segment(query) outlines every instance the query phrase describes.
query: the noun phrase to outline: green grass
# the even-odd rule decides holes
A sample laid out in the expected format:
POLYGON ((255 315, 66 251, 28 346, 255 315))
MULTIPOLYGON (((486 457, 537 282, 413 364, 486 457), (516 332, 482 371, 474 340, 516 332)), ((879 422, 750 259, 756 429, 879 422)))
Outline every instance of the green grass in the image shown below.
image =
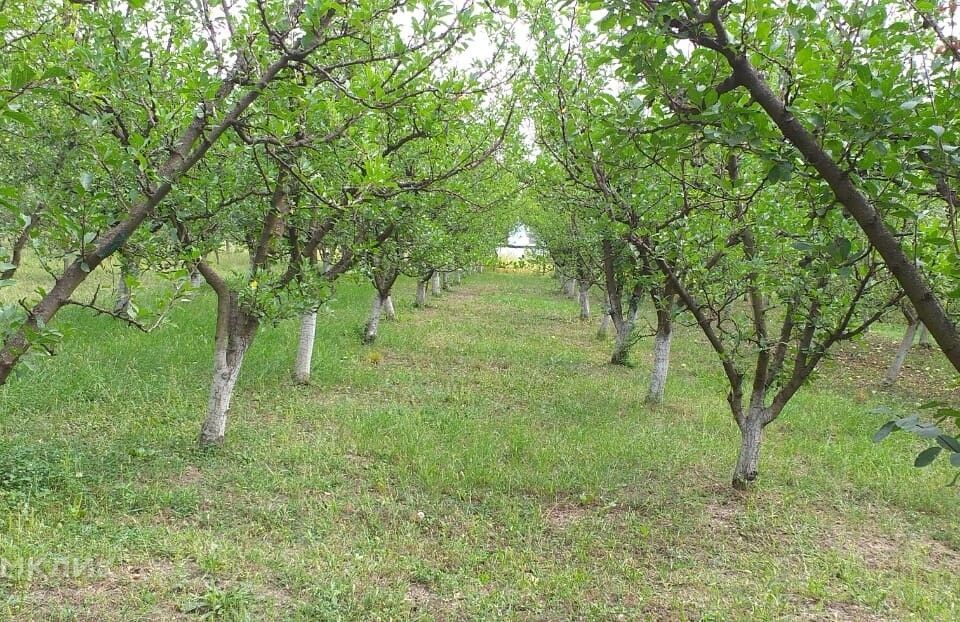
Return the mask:
MULTIPOLYGON (((420 312, 412 308, 413 284, 397 286, 399 321, 383 323, 378 344, 361 347, 358 337, 372 290, 345 282, 319 322, 313 386, 298 387, 289 380, 296 334, 293 321, 263 329, 245 361, 224 448, 202 453, 195 443, 205 404, 211 363, 214 300, 208 291, 174 314, 175 325, 147 335, 76 309, 66 309, 56 323, 67 335, 62 351, 0 389, 0 557, 8 563, 1 577, 0 618, 18 620, 432 620, 817 620, 955 620, 960 614, 960 496, 945 486, 950 470, 944 465, 921 471, 909 466, 919 444, 905 435, 874 446, 869 437, 883 420, 868 412, 879 403, 913 401, 911 392, 888 392, 857 382, 842 358, 825 366, 818 383, 803 390, 766 435, 760 484, 747 497, 734 494, 727 483, 738 445, 718 364, 692 329, 679 329, 665 407, 653 411, 643 405, 650 341, 638 344, 633 370, 605 365, 611 344, 595 340, 595 325, 577 322, 575 304, 561 298, 547 278, 514 274, 476 275, 420 312), (26 572, 25 559, 41 564, 39 572, 26 572)), ((934 370, 927 375, 944 386, 950 377, 937 356, 913 353, 934 370)), ((872 336, 892 352, 898 335, 893 325, 872 336)))

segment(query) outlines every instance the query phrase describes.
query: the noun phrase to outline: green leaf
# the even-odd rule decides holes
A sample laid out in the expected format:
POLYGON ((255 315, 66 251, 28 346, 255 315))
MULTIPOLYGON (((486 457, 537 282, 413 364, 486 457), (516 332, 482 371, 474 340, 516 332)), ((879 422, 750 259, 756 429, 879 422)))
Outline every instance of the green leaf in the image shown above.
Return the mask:
POLYGON ((10 86, 12 91, 18 91, 29 84, 36 76, 36 72, 29 65, 22 64, 16 65, 10 70, 10 86))
POLYGON ((897 422, 896 420, 891 420, 886 423, 874 434, 873 438, 873 442, 878 443, 885 439, 889 434, 898 429, 897 422))
POLYGON ((932 446, 921 452, 915 459, 914 466, 920 468, 927 466, 933 462, 943 449, 939 446, 932 446))
POLYGON ((922 101, 918 99, 911 99, 901 104, 900 107, 903 110, 911 111, 917 107, 922 101))
POLYGON ((960 441, 949 435, 942 434, 937 437, 937 441, 940 445, 942 447, 954 453, 960 453, 960 441))
POLYGON ((960 453, 954 453, 950 455, 950 464, 955 467, 960 467, 960 453))
POLYGON ((18 110, 13 110, 9 108, 3 111, 3 115, 29 127, 35 127, 35 122, 32 117, 18 110))

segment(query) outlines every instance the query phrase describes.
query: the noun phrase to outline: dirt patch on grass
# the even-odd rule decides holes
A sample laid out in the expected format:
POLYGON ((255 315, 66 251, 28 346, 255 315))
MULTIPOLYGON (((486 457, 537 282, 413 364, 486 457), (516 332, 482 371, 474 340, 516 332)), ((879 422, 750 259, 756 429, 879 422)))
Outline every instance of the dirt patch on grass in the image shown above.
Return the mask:
POLYGON ((591 512, 588 508, 578 505, 567 503, 557 503, 545 509, 544 514, 545 523, 552 528, 561 530, 569 527, 582 521, 591 512))
POLYGON ((30 617, 24 619, 58 619, 62 615, 70 615, 69 619, 93 622, 118 619, 118 606, 121 602, 134 599, 136 594, 145 590, 156 593, 173 592, 159 598, 150 608, 144 620, 183 620, 192 619, 178 611, 179 599, 193 589, 199 589, 202 585, 202 574, 194 563, 177 564, 169 560, 150 560, 144 563, 114 567, 100 567, 91 563, 89 575, 72 578, 54 577, 45 577, 42 582, 28 588, 25 603, 30 617))
POLYGON ((894 619, 879 615, 866 607, 855 603, 824 601, 803 597, 793 599, 799 611, 794 619, 805 622, 884 622, 894 619))
POLYGON ((445 599, 434 591, 427 585, 419 581, 414 581, 408 587, 404 599, 410 604, 412 612, 427 613, 439 622, 456 619, 456 602, 445 599))
POLYGON ((897 351, 898 344, 881 335, 868 334, 864 338, 841 344, 825 364, 821 374, 829 373, 832 382, 846 386, 859 400, 866 400, 876 392, 911 401, 928 401, 932 399, 955 401, 960 401, 960 388, 956 383, 955 373, 948 367, 942 354, 937 349, 915 346, 911 349, 902 368, 897 382, 891 386, 884 385, 883 381, 888 368, 897 351))

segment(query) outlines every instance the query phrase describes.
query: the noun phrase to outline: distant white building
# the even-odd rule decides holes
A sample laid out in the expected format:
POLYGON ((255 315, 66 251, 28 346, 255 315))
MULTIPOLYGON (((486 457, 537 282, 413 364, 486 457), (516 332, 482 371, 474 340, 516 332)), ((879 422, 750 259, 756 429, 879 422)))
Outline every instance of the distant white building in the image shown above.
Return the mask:
POLYGON ((531 237, 527 228, 521 224, 509 235, 506 245, 497 248, 497 254, 500 260, 507 261, 518 261, 530 255, 535 250, 536 246, 531 237))

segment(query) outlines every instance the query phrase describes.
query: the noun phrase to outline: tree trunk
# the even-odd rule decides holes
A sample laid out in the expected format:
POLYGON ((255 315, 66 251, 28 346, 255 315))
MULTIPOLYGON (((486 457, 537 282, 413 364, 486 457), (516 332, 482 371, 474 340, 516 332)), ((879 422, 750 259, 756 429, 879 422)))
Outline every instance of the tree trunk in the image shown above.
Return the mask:
POLYGON ((752 409, 741 427, 741 443, 738 457, 732 480, 732 484, 735 489, 745 492, 758 477, 759 462, 763 425, 764 411, 752 409))
POLYGON ((606 339, 611 317, 609 311, 605 308, 601 318, 599 327, 597 333, 597 338, 601 340, 606 339))
POLYGON ((391 320, 396 320, 396 313, 392 297, 389 293, 385 298, 384 303, 384 312, 386 319, 391 320))
POLYGON ((653 352, 653 363, 648 394, 646 400, 650 404, 659 405, 663 403, 666 382, 668 374, 672 336, 672 328, 673 302, 668 301, 665 308, 657 310, 658 323, 653 352))
POLYGON ((434 296, 441 296, 441 276, 439 271, 435 271, 431 279, 431 294, 434 296))
POLYGON ((441 288, 446 291, 450 289, 449 277, 449 273, 445 271, 440 273, 441 283, 441 288))
POLYGON ((910 349, 913 343, 919 322, 911 322, 906 329, 897 352, 884 378, 884 384, 891 385, 895 383, 897 379, 910 349))
POLYGON ((302 384, 308 384, 311 376, 312 357, 315 340, 315 336, 317 319, 317 310, 315 309, 301 314, 301 319, 298 346, 294 369, 294 378, 297 383, 302 384))
POLYGON ((579 317, 581 321, 588 321, 590 318, 589 284, 582 280, 578 281, 578 290, 580 309, 580 315, 579 317))
POLYGON ((239 375, 246 352, 252 342, 258 326, 256 318, 247 315, 240 307, 236 292, 230 292, 229 296, 218 301, 217 334, 214 353, 214 369, 206 419, 202 424, 199 441, 202 447, 222 444, 225 436, 226 426, 234 389, 239 375))
POLYGON ((364 334, 362 341, 366 344, 370 344, 374 342, 378 335, 379 324, 385 301, 381 296, 379 292, 375 292, 372 305, 370 317, 365 327, 364 334))
POLYGON ((611 363, 617 365, 627 365, 633 329, 633 323, 629 320, 623 320, 618 323, 614 317, 615 339, 614 349, 611 358, 611 363))
POLYGON ((462 270, 459 269, 455 271, 455 280, 457 286, 462 285, 462 270))
POLYGON ((564 295, 571 299, 576 297, 576 283, 575 279, 569 278, 564 278, 563 283, 563 290, 564 295))
POLYGON ((928 330, 927 330, 925 325, 921 323, 919 329, 919 333, 918 344, 920 347, 928 349, 932 347, 928 330))
POLYGON ((190 281, 190 287, 197 288, 203 285, 205 281, 202 275, 198 269, 193 269, 190 273, 189 277, 190 281))
POLYGON ((118 280, 117 289, 117 297, 114 308, 114 313, 118 315, 126 315, 129 309, 132 293, 126 280, 127 270, 122 270, 118 280))
POLYGON ((427 285, 426 281, 417 281, 417 287, 415 303, 415 307, 420 308, 425 307, 426 294, 427 290, 427 285))

